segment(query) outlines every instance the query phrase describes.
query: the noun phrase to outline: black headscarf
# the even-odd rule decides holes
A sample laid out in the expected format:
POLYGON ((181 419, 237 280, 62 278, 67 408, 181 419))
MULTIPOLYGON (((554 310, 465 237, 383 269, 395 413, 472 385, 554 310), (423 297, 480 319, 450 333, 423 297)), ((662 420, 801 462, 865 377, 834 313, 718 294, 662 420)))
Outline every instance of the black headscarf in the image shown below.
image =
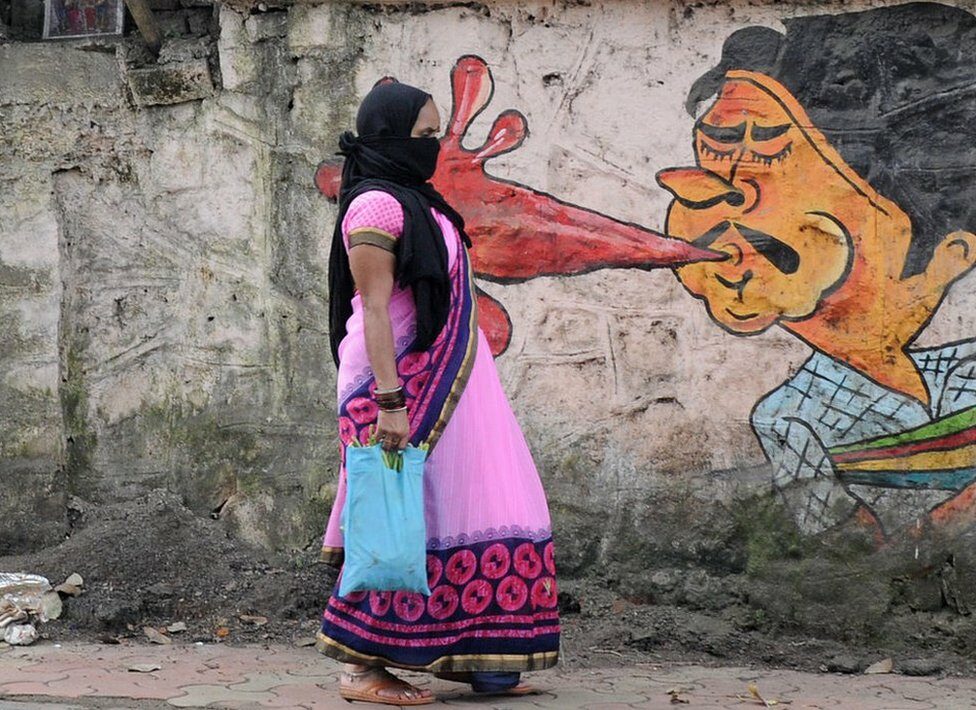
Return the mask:
POLYGON ((404 213, 403 233, 396 243, 395 279, 402 288, 412 287, 417 313, 417 333, 413 349, 419 351, 428 349, 446 323, 450 305, 450 288, 447 250, 440 230, 431 213, 431 207, 449 218, 459 231, 466 246, 470 246, 462 218, 428 182, 436 168, 440 142, 435 138, 412 138, 410 134, 420 111, 432 96, 416 88, 389 80, 374 87, 360 105, 356 121, 358 137, 347 131, 339 138, 340 153, 345 156, 339 200, 339 212, 334 230, 330 261, 330 341, 334 361, 338 364, 338 347, 346 332, 346 323, 352 312, 351 302, 355 288, 342 234, 342 223, 350 204, 358 195, 371 190, 381 190, 391 195, 402 205, 404 213))

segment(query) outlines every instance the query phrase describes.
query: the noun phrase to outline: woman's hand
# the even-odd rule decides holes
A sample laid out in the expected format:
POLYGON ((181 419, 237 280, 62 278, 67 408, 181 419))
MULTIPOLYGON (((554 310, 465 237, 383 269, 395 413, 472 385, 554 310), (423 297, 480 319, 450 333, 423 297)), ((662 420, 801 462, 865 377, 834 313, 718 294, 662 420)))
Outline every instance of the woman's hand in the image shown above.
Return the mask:
POLYGON ((406 411, 388 412, 381 410, 378 415, 376 436, 378 441, 385 451, 401 451, 405 449, 409 441, 410 431, 408 416, 406 411))

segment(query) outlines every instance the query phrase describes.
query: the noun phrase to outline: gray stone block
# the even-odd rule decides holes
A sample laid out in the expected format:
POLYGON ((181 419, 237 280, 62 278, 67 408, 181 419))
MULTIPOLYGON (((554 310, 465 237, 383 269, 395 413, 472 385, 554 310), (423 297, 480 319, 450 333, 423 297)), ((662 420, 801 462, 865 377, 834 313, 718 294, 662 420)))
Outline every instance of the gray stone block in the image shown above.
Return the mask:
POLYGON ((135 101, 139 106, 170 105, 203 99, 213 95, 214 89, 208 64, 204 59, 176 66, 163 66, 129 70, 127 74, 128 83, 135 101))

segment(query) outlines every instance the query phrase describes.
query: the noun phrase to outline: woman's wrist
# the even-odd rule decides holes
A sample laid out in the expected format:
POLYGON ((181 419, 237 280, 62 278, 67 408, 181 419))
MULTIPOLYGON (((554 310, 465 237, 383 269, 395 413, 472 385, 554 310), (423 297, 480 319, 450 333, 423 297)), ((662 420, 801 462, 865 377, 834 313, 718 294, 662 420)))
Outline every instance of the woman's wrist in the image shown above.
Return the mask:
POLYGON ((395 412, 406 411, 406 400, 404 391, 402 385, 395 388, 385 389, 377 388, 374 392, 374 400, 381 411, 390 412, 395 412))

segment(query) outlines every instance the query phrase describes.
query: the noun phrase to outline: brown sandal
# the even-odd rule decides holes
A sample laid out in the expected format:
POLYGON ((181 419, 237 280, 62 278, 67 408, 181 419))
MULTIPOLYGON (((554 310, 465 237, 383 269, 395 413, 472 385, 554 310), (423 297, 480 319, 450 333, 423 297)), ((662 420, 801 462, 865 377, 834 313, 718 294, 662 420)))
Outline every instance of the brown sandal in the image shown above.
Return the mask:
POLYGON ((398 706, 414 706, 427 705, 436 702, 436 698, 432 695, 427 696, 411 697, 404 695, 380 695, 381 691, 389 690, 421 693, 420 689, 396 677, 384 668, 373 668, 360 672, 342 671, 343 675, 354 680, 369 675, 374 675, 375 679, 361 687, 353 688, 343 686, 340 681, 339 695, 349 703, 356 701, 398 706))

